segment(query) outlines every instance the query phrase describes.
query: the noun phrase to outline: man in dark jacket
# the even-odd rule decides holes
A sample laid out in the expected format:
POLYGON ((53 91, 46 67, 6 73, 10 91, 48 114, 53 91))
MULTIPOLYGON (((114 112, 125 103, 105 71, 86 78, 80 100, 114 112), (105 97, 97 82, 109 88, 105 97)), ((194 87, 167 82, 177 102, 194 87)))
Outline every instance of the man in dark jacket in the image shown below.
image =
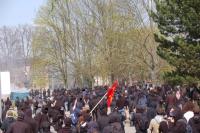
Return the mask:
POLYGON ((12 104, 11 100, 10 100, 8 96, 7 99, 5 102, 5 107, 6 105, 9 109, 12 104))
POLYGON ((102 132, 105 126, 106 127, 109 123, 109 117, 107 115, 107 111, 105 107, 102 111, 101 109, 100 116, 99 118, 98 116, 97 122, 99 126, 100 131, 102 132))
POLYGON ((47 122, 43 122, 41 125, 42 129, 42 133, 51 133, 50 130, 50 123, 46 121, 47 122))
POLYGON ((1 116, 2 120, 3 122, 6 116, 6 114, 9 109, 8 105, 7 107, 6 105, 5 108, 2 112, 2 118, 1 116))
POLYGON ((44 88, 42 95, 43 93, 43 99, 46 99, 46 90, 44 88))
POLYGON ((66 118, 64 121, 65 126, 58 131, 58 133, 72 133, 71 123, 72 125, 72 123, 70 118, 66 118))
POLYGON ((16 96, 15 105, 18 109, 19 107, 20 101, 18 96, 17 98, 16 96))
POLYGON ((133 114, 132 119, 136 129, 136 133, 145 133, 147 132, 148 124, 149 126, 148 122, 146 110, 146 107, 140 106, 136 106, 136 112, 133 114))
POLYGON ((47 113, 48 113, 48 109, 44 107, 43 106, 42 110, 43 111, 37 114, 36 115, 34 118, 36 121, 38 126, 38 130, 42 129, 41 128, 42 123, 45 122, 49 122, 49 119, 47 113))
POLYGON ((7 114, 7 116, 3 122, 1 128, 4 133, 5 133, 12 123, 16 121, 14 118, 14 115, 12 111, 8 111, 7 114))
POLYGON ((31 130, 32 133, 38 133, 38 126, 36 120, 35 121, 32 117, 32 110, 31 109, 27 109, 25 113, 25 115, 24 122, 28 124, 30 126, 31 130))
POLYGON ((104 128, 102 133, 124 133, 123 127, 122 127, 121 123, 120 116, 113 113, 110 115, 109 125, 104 128))
POLYGON ((50 97, 50 89, 48 89, 47 92, 47 96, 50 97))
POLYGON ((31 133, 31 129, 30 129, 29 125, 24 122, 24 114, 21 110, 20 112, 19 110, 18 115, 17 121, 16 121, 13 123, 11 125, 8 129, 6 133, 31 133))
POLYGON ((190 121, 189 122, 192 128, 192 132, 195 133, 200 133, 200 125, 199 127, 200 123, 200 114, 196 114, 198 113, 194 114, 194 117, 190 119, 190 121))

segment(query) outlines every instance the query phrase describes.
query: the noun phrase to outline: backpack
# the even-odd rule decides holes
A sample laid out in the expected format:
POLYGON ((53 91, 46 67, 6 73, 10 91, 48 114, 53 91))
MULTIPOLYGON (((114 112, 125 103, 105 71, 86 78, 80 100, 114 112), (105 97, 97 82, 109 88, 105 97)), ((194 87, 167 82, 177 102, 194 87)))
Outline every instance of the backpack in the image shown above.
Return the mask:
POLYGON ((137 105, 144 106, 146 106, 147 102, 147 99, 145 95, 144 95, 138 99, 137 105))
POLYGON ((184 123, 185 125, 186 123, 186 133, 193 133, 191 125, 188 123, 186 119, 180 119, 179 121, 184 123))
POLYGON ((138 120, 138 126, 141 131, 147 131, 148 127, 149 123, 148 125, 148 120, 146 116, 142 114, 141 115, 141 116, 138 120))

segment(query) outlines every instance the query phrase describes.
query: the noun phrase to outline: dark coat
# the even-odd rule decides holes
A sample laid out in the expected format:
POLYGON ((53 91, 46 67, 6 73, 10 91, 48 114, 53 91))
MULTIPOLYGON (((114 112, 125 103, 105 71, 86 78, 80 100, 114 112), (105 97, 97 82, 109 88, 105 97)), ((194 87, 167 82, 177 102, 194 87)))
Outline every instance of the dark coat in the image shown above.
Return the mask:
POLYGON ((19 100, 18 100, 15 101, 15 105, 18 109, 20 102, 19 100))
POLYGON ((49 122, 49 118, 48 118, 47 114, 39 113, 33 118, 36 120, 37 124, 38 126, 39 124, 38 129, 42 128, 41 127, 41 125, 42 123, 47 121, 48 122, 49 122))
POLYGON ((6 116, 6 112, 7 114, 8 109, 4 109, 6 110, 3 110, 2 115, 2 120, 3 122, 6 116))
POLYGON ((5 102, 5 106, 10 107, 12 104, 13 103, 9 100, 6 100, 5 102))
POLYGON ((133 122, 135 126, 136 132, 137 133, 146 133, 148 126, 148 121, 146 113, 135 113, 133 116, 133 122))
POLYGON ((160 122, 159 131, 161 133, 167 133, 171 132, 171 131, 173 127, 173 123, 170 123, 172 122, 165 120, 167 121, 164 121, 160 122))
POLYGON ((1 129, 5 132, 6 132, 8 128, 9 128, 12 123, 16 121, 13 117, 9 117, 5 118, 5 119, 2 124, 1 129))
POLYGON ((124 133, 122 126, 121 128, 121 123, 117 122, 113 122, 115 123, 110 123, 109 125, 104 128, 102 133, 124 133))
POLYGON ((147 105, 148 107, 156 109, 157 105, 158 105, 159 101, 161 101, 162 98, 155 94, 151 93, 150 93, 147 98, 147 105))
POLYGON ((166 103, 167 109, 168 110, 174 106, 175 104, 175 97, 172 95, 168 95, 166 99, 166 103))
POLYGON ((32 133, 38 133, 38 126, 36 120, 35 121, 32 117, 26 116, 25 115, 24 122, 26 123, 30 126, 31 130, 32 133))
POLYGON ((28 124, 31 128, 32 130, 31 129, 32 133, 37 133, 38 132, 38 128, 37 121, 32 118, 32 110, 31 109, 27 109, 25 113, 25 115, 24 122, 28 124))
POLYGON ((168 125, 166 121, 161 121, 163 122, 160 122, 159 128, 159 132, 162 133, 168 133, 169 129, 168 125))
POLYGON ((72 133, 72 131, 71 127, 64 127, 57 132, 59 133, 72 133))
POLYGON ((99 117, 98 117, 97 121, 100 131, 103 131, 104 127, 106 127, 109 123, 109 117, 104 115, 103 115, 99 117))
POLYGON ((186 126, 185 122, 181 121, 183 120, 181 119, 177 121, 172 129, 173 130, 169 133, 186 133, 186 126))
POLYGON ((27 124, 24 122, 20 120, 15 121, 17 122, 12 123, 10 127, 8 129, 6 133, 32 133, 31 130, 31 129, 28 124, 27 124))
POLYGON ((56 110, 60 110, 61 107, 64 107, 64 101, 61 96, 59 97, 58 97, 56 101, 54 109, 55 108, 56 110))
POLYGON ((190 119, 189 124, 190 124, 192 128, 192 132, 195 133, 200 133, 200 115, 195 115, 194 117, 190 119))
POLYGON ((120 110, 124 108, 126 100, 124 97, 121 97, 118 101, 117 99, 116 105, 118 108, 118 110, 120 110))

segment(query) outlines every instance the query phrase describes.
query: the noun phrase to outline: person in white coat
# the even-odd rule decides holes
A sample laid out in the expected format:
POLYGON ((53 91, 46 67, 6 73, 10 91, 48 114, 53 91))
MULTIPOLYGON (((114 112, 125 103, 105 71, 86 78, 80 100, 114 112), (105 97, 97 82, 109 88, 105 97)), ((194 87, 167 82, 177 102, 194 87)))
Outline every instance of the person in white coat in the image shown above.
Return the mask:
POLYGON ((164 119, 164 109, 161 107, 159 107, 155 110, 157 111, 157 115, 150 121, 149 127, 147 131, 149 132, 147 133, 159 133, 159 129, 160 121, 161 123, 164 119))

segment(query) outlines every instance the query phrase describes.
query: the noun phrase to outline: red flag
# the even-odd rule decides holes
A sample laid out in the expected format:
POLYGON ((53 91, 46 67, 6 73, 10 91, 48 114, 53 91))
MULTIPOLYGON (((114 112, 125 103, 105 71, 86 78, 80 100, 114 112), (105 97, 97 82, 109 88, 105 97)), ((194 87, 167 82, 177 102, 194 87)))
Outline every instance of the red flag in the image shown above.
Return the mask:
POLYGON ((107 106, 110 107, 110 105, 111 105, 114 93, 118 85, 118 81, 116 80, 110 88, 108 89, 107 94, 107 106))

